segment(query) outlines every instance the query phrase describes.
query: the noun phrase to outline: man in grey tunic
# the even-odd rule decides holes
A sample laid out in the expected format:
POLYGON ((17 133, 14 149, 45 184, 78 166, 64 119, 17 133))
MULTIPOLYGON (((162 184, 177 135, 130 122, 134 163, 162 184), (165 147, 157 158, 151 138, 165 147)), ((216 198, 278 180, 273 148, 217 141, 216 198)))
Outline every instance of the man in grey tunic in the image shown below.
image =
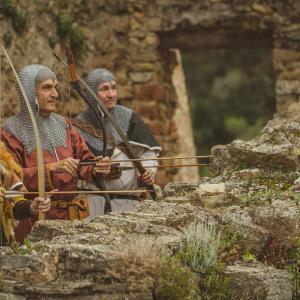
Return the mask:
MULTIPOLYGON (((89 86, 95 93, 98 97, 98 102, 90 95, 87 95, 97 108, 102 120, 103 126, 107 136, 108 143, 107 147, 109 156, 114 160, 125 160, 129 159, 125 149, 121 138, 109 120, 104 115, 98 103, 102 102, 110 111, 126 135, 135 152, 139 158, 156 158, 161 150, 161 148, 141 118, 131 110, 121 105, 117 105, 117 86, 115 76, 107 70, 103 69, 95 69, 89 73, 86 81, 89 86)), ((105 183, 108 190, 131 190, 136 189, 142 184, 153 184, 155 176, 157 172, 157 160, 148 160, 141 163, 147 168, 143 174, 139 174, 137 170, 133 168, 128 170, 124 170, 116 174, 106 176, 105 183), (151 169, 146 167, 151 165, 151 169)), ((97 156, 102 154, 103 146, 103 134, 97 123, 94 113, 89 107, 73 121, 73 125, 76 126, 79 132, 85 140, 91 151, 97 156)), ((142 195, 134 193, 124 194, 121 193, 116 195, 111 195, 111 203, 112 211, 129 211, 133 210, 140 199, 142 195)), ((89 219, 104 213, 104 199, 98 195, 89 195, 90 216, 89 219)), ((133 162, 121 162, 120 167, 133 167, 133 162)), ((93 189, 92 185, 81 182, 83 189, 93 189)))

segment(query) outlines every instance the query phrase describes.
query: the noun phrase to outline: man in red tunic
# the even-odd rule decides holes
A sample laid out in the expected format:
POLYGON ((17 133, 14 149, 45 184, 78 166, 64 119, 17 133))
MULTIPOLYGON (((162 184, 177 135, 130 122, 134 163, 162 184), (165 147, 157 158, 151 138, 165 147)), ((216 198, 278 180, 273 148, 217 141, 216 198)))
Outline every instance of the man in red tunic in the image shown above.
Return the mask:
MULTIPOLYGON (((55 74, 46 66, 33 64, 35 65, 29 65, 20 70, 19 76, 35 116, 42 144, 45 172, 45 179, 46 191, 50 191, 54 189, 61 191, 76 191, 77 179, 83 179, 92 182, 96 173, 108 174, 110 171, 110 163, 109 158, 95 157, 89 150, 85 142, 78 132, 71 124, 69 120, 55 113, 58 94, 56 89, 57 85, 57 80, 55 74), (79 167, 79 160, 85 160, 88 159, 97 159, 98 163, 94 166, 79 167)), ((18 114, 6 120, 1 127, 1 138, 8 148, 14 155, 17 162, 22 166, 24 175, 24 184, 29 191, 38 191, 38 185, 36 145, 33 132, 33 128, 29 116, 23 96, 19 92, 20 110, 18 114)), ((76 197, 76 194, 57 194, 51 197, 51 208, 46 214, 46 219, 82 219, 88 216, 89 212, 88 203, 86 198, 76 197)))
POLYGON ((0 220, 0 247, 7 244, 12 245, 16 244, 14 229, 16 227, 17 221, 15 220, 22 220, 37 215, 38 211, 45 212, 51 208, 50 198, 48 197, 43 198, 37 197, 30 201, 27 200, 21 195, 6 197, 5 192, 7 190, 26 191, 22 183, 22 169, 15 161, 11 153, 7 151, 6 147, 0 140, 0 220))

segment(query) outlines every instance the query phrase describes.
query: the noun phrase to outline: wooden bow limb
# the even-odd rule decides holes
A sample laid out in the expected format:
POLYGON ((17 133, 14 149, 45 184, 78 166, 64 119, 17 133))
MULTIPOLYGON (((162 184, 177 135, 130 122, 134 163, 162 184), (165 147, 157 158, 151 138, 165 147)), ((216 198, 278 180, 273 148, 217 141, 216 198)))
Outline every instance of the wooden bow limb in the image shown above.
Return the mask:
MULTIPOLYGON (((35 136, 36 146, 37 157, 38 177, 38 193, 40 197, 44 198, 45 194, 45 175, 44 164, 42 148, 42 144, 41 142, 39 133, 34 115, 30 105, 30 103, 25 91, 10 58, 2 43, 1 42, 1 47, 6 57, 11 68, 16 79, 21 92, 26 104, 30 118, 32 123, 34 136, 35 136)), ((44 220, 45 218, 45 214, 41 212, 39 212, 39 220, 44 220)))
MULTIPOLYGON (((122 140, 127 150, 129 157, 133 159, 137 159, 135 152, 134 152, 130 143, 126 135, 122 129, 119 125, 115 118, 102 102, 98 102, 98 97, 95 93, 87 84, 76 72, 75 68, 75 64, 73 56, 69 48, 67 48, 68 66, 57 54, 53 53, 60 63, 66 68, 69 66, 71 77, 74 87, 79 90, 81 84, 98 103, 101 109, 104 114, 114 127, 118 133, 122 140)), ((138 161, 134 161, 134 163, 139 172, 142 174, 146 171, 142 164, 138 161)), ((146 183, 145 188, 152 191, 149 194, 150 198, 156 194, 154 185, 147 185, 146 183)), ((88 105, 92 108, 96 116, 99 114, 95 110, 92 103, 89 102, 89 100, 83 97, 88 105)))
MULTIPOLYGON (((150 191, 143 189, 139 189, 141 190, 121 190, 101 191, 88 191, 90 190, 84 191, 57 191, 45 192, 46 195, 55 195, 59 194, 63 195, 74 194, 102 194, 109 193, 113 194, 128 193, 143 193, 148 192, 150 191)), ((37 195, 40 193, 38 192, 30 192, 10 191, 5 191, 4 194, 5 198, 13 198, 25 195, 37 195)))

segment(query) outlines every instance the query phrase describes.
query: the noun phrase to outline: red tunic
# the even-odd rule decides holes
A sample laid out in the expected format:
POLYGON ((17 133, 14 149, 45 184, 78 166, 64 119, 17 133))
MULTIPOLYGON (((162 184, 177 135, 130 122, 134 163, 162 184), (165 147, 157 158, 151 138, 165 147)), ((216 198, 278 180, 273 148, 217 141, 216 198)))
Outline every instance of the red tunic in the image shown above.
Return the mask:
MULTIPOLYGON (((36 150, 29 154, 26 152, 22 142, 2 127, 0 133, 0 138, 6 145, 9 150, 13 153, 16 160, 23 168, 23 172, 24 176, 23 181, 26 187, 30 191, 38 191, 38 174, 36 150)), ((46 150, 43 150, 43 154, 45 170, 45 187, 46 191, 50 191, 54 189, 69 191, 76 191, 77 179, 83 179, 91 182, 93 181, 91 169, 91 166, 80 167, 75 178, 67 172, 62 171, 50 173, 49 168, 50 164, 57 162, 57 157, 46 150)), ((57 147, 56 152, 59 160, 62 160, 71 157, 82 160, 95 158, 94 156, 89 150, 83 138, 79 135, 78 131, 74 128, 68 120, 65 120, 68 126, 67 131, 67 135, 66 146, 57 147)), ((68 211, 64 208, 51 208, 46 214, 46 219, 68 219, 68 211)), ((56 195, 51 197, 52 200, 70 200, 74 199, 75 195, 56 195)))

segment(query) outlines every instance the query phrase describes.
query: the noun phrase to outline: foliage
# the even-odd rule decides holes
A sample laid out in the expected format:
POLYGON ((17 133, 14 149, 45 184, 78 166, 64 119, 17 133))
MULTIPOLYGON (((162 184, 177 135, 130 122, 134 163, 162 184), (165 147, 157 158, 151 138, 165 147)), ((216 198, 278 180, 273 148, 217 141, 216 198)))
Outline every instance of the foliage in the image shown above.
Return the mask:
MULTIPOLYGON (((300 275, 299 271, 300 265, 300 239, 297 239, 296 243, 295 243, 293 248, 289 251, 289 257, 288 261, 287 270, 291 276, 294 284, 294 290, 299 292, 300 284, 300 275)), ((295 296, 300 296, 299 294, 295 296)))
POLYGON ((62 10, 56 17, 56 25, 57 33, 60 38, 66 38, 70 33, 72 29, 72 22, 69 18, 62 10))
POLYGON ((199 275, 199 286, 201 299, 228 299, 228 287, 229 279, 223 275, 223 271, 224 265, 219 260, 219 256, 222 242, 221 233, 218 231, 215 223, 211 221, 206 221, 193 224, 190 225, 184 232, 185 239, 177 256, 183 263, 199 275))
POLYGON ((269 219, 267 226, 268 234, 268 238, 265 244, 265 250, 262 257, 258 258, 266 263, 274 266, 278 268, 282 268, 286 267, 288 259, 290 254, 292 250, 298 247, 296 243, 299 239, 299 233, 295 230, 289 230, 290 225, 286 224, 286 220, 280 216, 282 214, 277 214, 275 210, 273 210, 273 215, 269 219))
POLYGON ((26 16, 23 11, 22 11, 17 8, 15 3, 11 0, 0 0, 0 13, 1 13, 11 19, 12 25, 15 31, 20 34, 23 33, 27 26, 27 21, 26 16))
POLYGON ((111 272, 110 276, 114 278, 115 280, 128 283, 130 291, 134 289, 137 285, 140 287, 144 285, 146 289, 151 286, 155 299, 187 299, 197 299, 198 290, 197 283, 197 275, 191 271, 188 267, 184 266, 177 258, 168 256, 167 251, 160 245, 156 242, 148 239, 141 239, 139 240, 132 240, 120 245, 116 248, 116 252, 121 260, 121 263, 117 263, 116 269, 109 271, 111 272), (152 287, 150 284, 149 278, 152 278, 152 287))
POLYGON ((265 121, 264 118, 257 118, 252 126, 246 119, 242 117, 230 116, 226 116, 224 122, 225 127, 226 131, 230 133, 233 137, 237 137, 243 140, 248 140, 258 135, 259 135, 260 131, 264 125, 265 121))
POLYGON ((243 203, 247 206, 255 206, 260 205, 266 202, 271 203, 273 199, 282 200, 291 199, 297 203, 300 202, 300 196, 299 194, 292 191, 286 190, 281 190, 283 189, 277 187, 273 188, 268 187, 264 190, 263 190, 255 192, 250 192, 244 195, 241 199, 243 203))
POLYGON ((57 42, 54 36, 49 36, 48 38, 48 42, 49 46, 53 49, 55 46, 55 45, 57 42))
POLYGON ((182 264, 177 258, 173 257, 168 257, 163 263, 161 268, 155 276, 154 281, 154 299, 167 300, 171 299, 174 300, 189 300, 200 299, 198 294, 197 283, 197 278, 196 274, 191 271, 188 267, 182 265, 182 264))
POLYGON ((247 251, 248 252, 245 252, 242 256, 242 260, 245 262, 252 262, 256 261, 256 256, 253 254, 247 251))
POLYGON ((71 48, 78 52, 79 51, 80 51, 83 45, 84 39, 84 34, 82 30, 78 27, 73 27, 70 33, 70 42, 71 48))
POLYGON ((212 146, 218 144, 226 144, 237 138, 248 140, 256 136, 265 123, 270 119, 275 111, 275 78, 273 70, 272 54, 270 49, 251 49, 227 50, 223 49, 213 50, 201 50, 197 50, 183 53, 183 63, 187 85, 195 141, 198 154, 208 154, 212 146))
POLYGON ((82 30, 77 26, 75 24, 66 14, 63 10, 56 17, 56 25, 57 33, 61 40, 69 40, 71 48, 75 53, 79 54, 82 49, 84 41, 84 34, 82 30))
POLYGON ((17 243, 11 243, 9 251, 5 254, 8 255, 18 255, 22 256, 34 253, 35 252, 39 252, 42 250, 42 246, 40 245, 35 244, 33 245, 29 239, 25 239, 23 245, 21 245, 17 243))
POLYGON ((235 230, 233 229, 232 224, 225 224, 222 226, 221 243, 220 249, 219 251, 220 253, 219 260, 224 263, 231 263, 231 264, 238 260, 240 256, 240 246, 237 244, 237 240, 238 236, 235 230))
POLYGON ((216 264, 218 256, 220 244, 220 232, 217 231, 215 224, 210 221, 200 222, 195 224, 191 224, 184 232, 185 239, 183 243, 179 252, 178 257, 195 272, 200 273, 204 273, 216 264))

